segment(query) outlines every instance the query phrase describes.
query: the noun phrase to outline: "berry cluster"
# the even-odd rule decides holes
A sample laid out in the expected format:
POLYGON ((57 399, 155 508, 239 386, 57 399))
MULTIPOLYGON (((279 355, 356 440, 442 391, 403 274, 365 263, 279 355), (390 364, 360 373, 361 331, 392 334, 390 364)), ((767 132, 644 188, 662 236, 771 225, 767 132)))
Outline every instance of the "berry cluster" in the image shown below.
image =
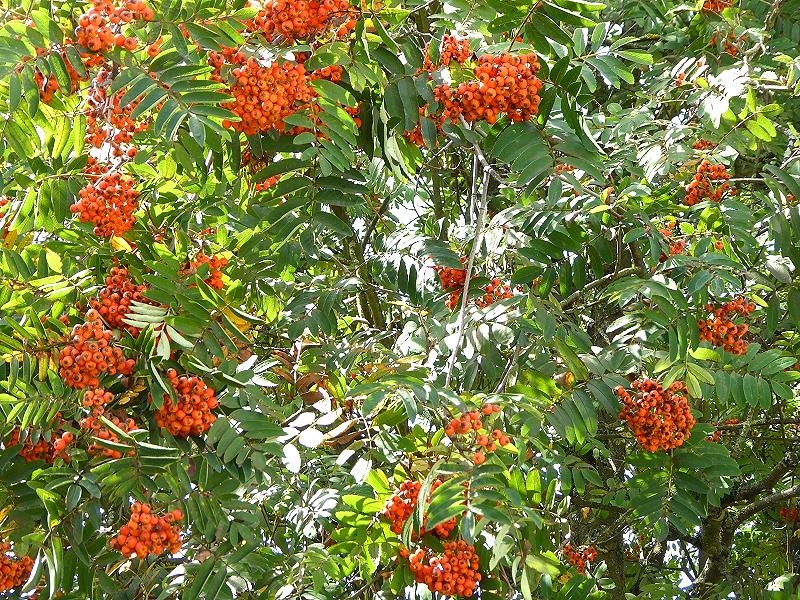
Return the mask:
POLYGON ((280 180, 282 176, 280 175, 276 175, 268 178, 262 181, 258 182, 253 185, 253 191, 258 192, 265 191, 270 188, 277 184, 280 180))
MULTIPOLYGON (((721 430, 717 429, 710 435, 706 437, 707 441, 715 442, 719 442, 721 438, 723 433, 721 430)), ((724 425, 737 425, 740 421, 736 418, 725 420, 724 425)), ((719 424, 715 422, 714 425, 716 426, 719 424)))
POLYGON ((99 388, 99 377, 105 373, 112 375, 131 375, 136 361, 132 359, 125 359, 121 349, 112 345, 112 332, 104 327, 97 310, 91 309, 86 314, 87 321, 83 324, 74 325, 69 342, 61 351, 59 357, 60 368, 59 373, 66 384, 73 388, 99 388))
POLYGON ((800 521, 800 508, 787 506, 779 509, 778 513, 781 520, 786 523, 796 523, 800 521))
POLYGON ((134 189, 135 181, 117 171, 111 171, 107 165, 102 165, 91 161, 84 171, 89 177, 96 178, 79 191, 79 200, 70 206, 71 212, 78 214, 80 221, 94 224, 94 234, 100 237, 120 236, 129 231, 135 223, 134 213, 138 207, 138 192, 134 189))
MULTIPOLYGON (((445 302, 445 306, 452 311, 457 306, 466 281, 466 269, 440 266, 434 266, 434 270, 438 273, 443 290, 447 290, 453 288, 457 288, 449 294, 448 298, 445 302)), ((461 257, 460 262, 466 266, 467 261, 467 257, 461 257)))
MULTIPOLYGON (((687 242, 684 240, 675 240, 669 242, 669 256, 673 256, 685 253, 687 246, 687 242)), ((665 238, 669 238, 673 235, 676 222, 674 221, 667 221, 664 227, 658 230, 665 238)), ((663 262, 667 260, 668 256, 662 252, 659 258, 659 262, 663 262)))
POLYGON ((509 284, 503 284, 499 278, 493 278, 490 283, 483 287, 484 292, 485 292, 483 296, 475 300, 475 304, 481 308, 485 308, 497 301, 513 297, 513 293, 509 284))
POLYGON ((419 549, 408 557, 410 569, 414 577, 415 581, 426 584, 430 591, 444 595, 456 597, 472 597, 481 578, 479 570, 479 563, 475 548, 463 540, 444 543, 444 552, 441 556, 429 555, 429 550, 424 548, 419 549))
POLYGON ((107 89, 111 82, 112 76, 111 72, 105 69, 101 69, 94 78, 87 99, 87 108, 85 112, 87 121, 87 132, 85 138, 86 143, 96 148, 109 148, 113 156, 131 159, 137 154, 138 148, 131 144, 134 135, 147 129, 148 124, 134 119, 131 115, 139 102, 135 100, 122 106, 121 100, 126 90, 120 90, 109 97, 107 89))
POLYGON ((692 144, 692 149, 701 151, 711 149, 717 148, 718 144, 701 138, 692 144))
POLYGON ((129 522, 121 527, 118 535, 111 540, 110 545, 127 557, 136 556, 143 559, 150 555, 160 555, 166 551, 173 555, 180 552, 182 542, 180 533, 181 529, 177 522, 183 519, 183 512, 177 508, 164 516, 156 516, 149 505, 136 502, 132 506, 132 512, 129 522))
POLYGON ((210 53, 209 62, 215 69, 213 76, 217 81, 224 82, 221 73, 221 68, 226 62, 236 66, 230 71, 233 81, 229 84, 228 93, 234 97, 232 101, 221 105, 239 116, 241 120, 236 122, 225 120, 223 126, 251 135, 276 129, 282 132, 285 128, 284 119, 312 100, 314 92, 309 85, 309 77, 303 65, 285 61, 277 61, 265 66, 252 57, 248 58, 243 52, 232 50, 225 50, 220 53, 210 53))
POLYGON ((228 259, 223 257, 209 256, 200 251, 190 263, 191 269, 196 270, 201 265, 207 264, 209 267, 209 276, 203 281, 211 287, 221 291, 224 287, 222 280, 222 270, 228 263, 228 259))
POLYGON ((702 9, 704 11, 718 13, 722 12, 726 8, 732 7, 732 0, 705 0, 702 9))
POLYGON ((174 369, 169 369, 166 374, 177 396, 177 401, 173 402, 169 394, 165 394, 162 406, 155 414, 155 421, 158 426, 166 428, 174 437, 188 437, 192 435, 200 435, 209 429, 217 417, 211 412, 219 405, 214 390, 210 388, 199 378, 195 376, 178 376, 174 369))
POLYGON ((741 49, 742 44, 747 40, 747 36, 744 34, 737 36, 733 31, 729 31, 727 34, 723 31, 721 32, 715 32, 711 37, 709 41, 709 46, 716 47, 721 46, 722 51, 734 57, 738 56, 741 49))
POLYGON ((430 52, 430 44, 426 49, 424 61, 424 69, 430 71, 434 70, 438 66, 448 66, 454 61, 460 64, 465 63, 470 57, 472 53, 468 39, 462 39, 452 35, 445 34, 442 39, 440 47, 439 60, 434 64, 430 52))
POLYGON ((739 297, 716 308, 712 305, 707 305, 706 310, 712 314, 708 319, 702 319, 698 321, 700 339, 733 354, 742 355, 747 352, 748 344, 743 338, 749 330, 749 325, 742 323, 737 325, 733 322, 733 318, 738 315, 744 317, 749 316, 756 308, 756 304, 746 301, 743 297, 739 297))
POLYGON ((575 166, 565 163, 556 164, 554 169, 554 173, 558 174, 575 171, 575 166))
MULTIPOLYGON (((401 483, 398 491, 394 493, 388 501, 383 513, 391 522, 391 531, 399 535, 401 534, 406 521, 416 508, 419 494, 422 484, 417 481, 408 480, 401 483)), ((441 538, 448 538, 456 525, 456 519, 454 518, 439 524, 433 528, 432 533, 441 538)), ((437 489, 442 483, 439 479, 431 484, 431 493, 437 489)), ((423 522, 419 535, 421 536, 427 533, 423 522)))
MULTIPOLYGON (((85 391, 82 403, 83 407, 91 409, 91 415, 81 420, 80 425, 81 429, 89 432, 97 438, 115 443, 120 443, 118 435, 113 431, 104 426, 100 418, 105 412, 106 405, 113 400, 113 394, 101 388, 85 391)), ((122 457, 122 453, 118 450, 105 447, 99 444, 93 443, 88 447, 87 451, 90 456, 102 456, 108 458, 117 459, 122 457)), ((137 428, 136 422, 129 418, 121 419, 115 416, 110 419, 115 426, 127 433, 137 428)), ((130 450, 127 456, 134 456, 136 451, 130 450)))
POLYGON ((572 547, 568 542, 563 549, 563 553, 568 562, 576 568, 577 572, 581 575, 585 573, 587 565, 596 559, 598 555, 597 550, 592 546, 588 546, 582 550, 578 550, 572 547))
MULTIPOLYGON (((95 416, 89 416, 80 421, 80 425, 83 430, 91 432, 92 435, 102 440, 114 443, 121 443, 117 434, 103 425, 99 418, 95 416)), ((88 446, 87 451, 90 456, 101 456, 106 458, 117 459, 122 458, 123 453, 116 449, 109 448, 96 443, 93 443, 88 446)), ((139 428, 133 419, 114 416, 110 420, 116 427, 127 433, 139 428)), ((132 449, 127 452, 127 456, 135 456, 136 451, 132 449)))
POLYGON ((670 242, 669 249, 669 256, 673 256, 685 253, 687 246, 687 242, 684 240, 678 240, 676 241, 670 242))
MULTIPOLYGON (((247 167, 250 174, 254 175, 269 165, 268 161, 263 158, 259 158, 253 157, 251 151, 248 149, 243 152, 241 164, 247 167)), ((253 191, 258 192, 265 191, 279 182, 282 176, 281 174, 267 178, 266 180, 252 184, 253 191)))
MULTIPOLYGON (((142 0, 125 0, 121 7, 115 8, 113 4, 107 0, 92 0, 93 6, 84 14, 79 17, 78 26, 75 31, 76 43, 85 48, 91 53, 96 54, 110 49, 115 46, 131 51, 136 49, 138 43, 135 37, 126 37, 121 31, 121 26, 136 20, 151 21, 154 17, 154 11, 142 0)), ((101 61, 90 61, 98 65, 101 61)), ((84 55, 91 59, 91 54, 84 55)))
POLYGON ((133 326, 127 325, 122 321, 129 311, 132 302, 146 302, 143 292, 147 290, 147 286, 142 284, 134 284, 126 268, 118 267, 112 267, 109 274, 105 280, 105 287, 100 290, 98 297, 89 301, 90 306, 95 309, 111 328, 125 328, 134 336, 138 335, 139 330, 133 326))
POLYGON ((639 561, 641 558, 642 550, 645 540, 643 535, 639 535, 637 541, 632 541, 630 548, 625 548, 625 560, 630 561, 639 561))
MULTIPOLYGON (((53 75, 46 76, 37 68, 34 73, 34 80, 38 88, 41 101, 48 105, 51 102, 56 92, 60 90, 60 85, 53 75)), ((79 87, 79 83, 88 79, 88 75, 83 77, 78 73, 72 65, 67 56, 64 47, 59 50, 53 48, 49 49, 41 48, 37 48, 36 51, 38 57, 48 52, 57 53, 60 55, 71 82, 69 94, 75 93, 79 87)))
POLYGON ((469 123, 484 120, 490 124, 495 123, 500 116, 505 114, 513 123, 527 121, 537 114, 540 101, 539 92, 544 84, 535 75, 540 66, 535 54, 513 55, 507 53, 498 56, 490 55, 483 55, 479 57, 475 73, 476 80, 461 83, 454 89, 448 84, 438 85, 434 90, 434 96, 443 109, 443 115, 455 123, 462 117, 469 123))
POLYGON ((339 65, 331 65, 315 70, 317 71, 312 71, 309 78, 312 80, 327 80, 333 82, 338 82, 342 80, 344 73, 343 67, 339 65))
POLYGON ((458 434, 465 435, 473 431, 478 432, 483 426, 479 411, 470 411, 472 412, 465 413, 460 417, 451 419, 451 420, 445 430, 446 435, 452 437, 458 434))
POLYGON ((692 206, 703 201, 720 202, 725 194, 736 195, 736 190, 727 181, 731 176, 727 171, 724 165, 718 164, 711 164, 706 160, 702 160, 692 180, 686 187, 685 205, 692 206))
POLYGON ((467 435, 473 432, 477 433, 473 444, 481 449, 475 451, 472 457, 473 464, 479 465, 485 462, 487 452, 494 452, 499 447, 507 446, 511 440, 505 433, 498 429, 494 429, 489 433, 481 434, 480 431, 484 429, 484 425, 481 415, 488 417, 501 411, 499 406, 487 403, 478 411, 471 411, 451 420, 445 429, 445 433, 452 438, 457 435, 467 435))
POLYGON ((681 393, 685 390, 685 385, 679 381, 674 382, 665 390, 658 381, 647 378, 637 380, 632 383, 633 395, 619 385, 614 391, 620 398, 624 405, 619 417, 626 421, 643 449, 650 452, 665 451, 681 446, 688 437, 696 421, 691 413, 686 396, 681 393))
POLYGON ((441 134, 445 119, 443 115, 436 116, 427 114, 427 107, 419 107, 419 116, 420 120, 414 128, 413 130, 404 132, 403 135, 407 141, 421 148, 425 148, 427 145, 422 132, 422 118, 428 118, 433 122, 437 133, 437 135, 441 134))
POLYGON ((14 556, 11 551, 11 545, 7 542, 0 542, 0 594, 11 590, 25 583, 29 577, 31 573, 33 565, 33 561, 30 557, 26 556, 19 558, 14 556))
MULTIPOLYGON (((61 458, 68 461, 67 447, 74 441, 74 436, 71 432, 63 431, 59 437, 53 437, 50 442, 40 436, 36 442, 33 442, 30 435, 26 436, 18 455, 28 462, 38 461, 40 460, 52 464, 56 458, 61 458)), ((21 431, 19 428, 14 428, 5 444, 8 447, 14 446, 20 443, 21 431)))
POLYGON ((340 38, 346 37, 356 26, 356 13, 352 10, 349 0, 267 0, 252 22, 248 24, 251 30, 260 30, 269 42, 283 42, 289 45, 295 44, 298 40, 311 41, 322 36, 331 35, 340 38))

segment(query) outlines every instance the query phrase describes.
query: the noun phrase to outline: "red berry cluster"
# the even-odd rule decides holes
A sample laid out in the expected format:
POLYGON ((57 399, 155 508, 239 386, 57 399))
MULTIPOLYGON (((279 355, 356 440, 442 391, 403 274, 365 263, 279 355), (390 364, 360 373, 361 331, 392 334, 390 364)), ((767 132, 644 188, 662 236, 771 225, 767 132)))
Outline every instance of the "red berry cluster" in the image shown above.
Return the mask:
POLYGON ((732 0, 705 0, 702 9, 703 11, 719 13, 723 11, 724 9, 732 6, 732 0))
POLYGON ((707 305, 706 310, 712 314, 708 319, 702 319, 698 321, 700 339, 733 354, 742 355, 747 352, 748 344, 743 338, 749 330, 749 325, 742 323, 737 325, 732 321, 736 316, 747 317, 755 310, 756 306, 753 302, 747 302, 743 297, 739 297, 716 308, 712 305, 707 305))
POLYGON ((200 251, 190 263, 191 269, 196 270, 201 265, 207 264, 209 267, 209 276, 203 281, 211 287, 221 291, 224 287, 222 280, 222 270, 228 263, 228 259, 223 257, 209 256, 200 251))
POLYGON ((134 284, 126 268, 118 267, 112 267, 109 274, 105 280, 105 287, 100 290, 98 297, 89 301, 90 306, 95 309, 111 328, 123 328, 129 331, 134 336, 138 335, 139 330, 133 326, 127 325, 122 321, 130 310, 131 302, 148 302, 142 293, 147 290, 147 286, 142 284, 134 284))
POLYGON ((434 96, 443 109, 443 115, 455 123, 462 116, 468 123, 483 120, 490 124, 495 123, 500 116, 505 114, 513 123, 527 121, 537 114, 540 101, 539 92, 544 84, 535 75, 540 66, 535 54, 515 55, 505 53, 499 56, 489 55, 480 55, 475 72, 475 80, 461 83, 455 89, 446 83, 435 87, 434 96))
POLYGON ((463 39, 449 34, 445 34, 442 39, 440 46, 439 60, 434 64, 430 54, 430 44, 426 49, 423 68, 428 71, 432 71, 438 66, 448 66, 454 61, 461 64, 465 63, 470 57, 472 53, 468 39, 463 39))
MULTIPOLYGON (((388 501, 383 513, 391 522, 391 531, 399 535, 401 534, 406 521, 416 508, 419 494, 422 484, 417 481, 406 480, 400 485, 398 491, 394 493, 388 501)), ((441 538, 448 538, 456 525, 456 519, 454 518, 439 524, 433 528, 432 533, 441 538)), ((441 485, 443 481, 437 480, 431 484, 431 493, 441 485)), ((424 525, 425 520, 419 534, 424 535, 428 532, 424 525)))
POLYGON ((74 325, 68 344, 61 350, 59 357, 60 368, 59 373, 65 384, 73 388, 96 388, 100 386, 99 377, 103 374, 115 375, 117 374, 128 375, 132 374, 135 363, 134 359, 125 359, 121 349, 112 345, 112 332, 104 328, 100 315, 96 310, 92 309, 87 312, 85 324, 74 325))
POLYGON ((786 523, 795 523, 800 521, 800 508, 787 506, 779 509, 778 513, 781 520, 786 523))
POLYGON ((711 164, 706 160, 702 160, 692 180, 686 187, 685 205, 692 206, 703 201, 720 202, 725 194, 736 195, 736 190, 727 181, 731 177, 723 164, 711 164))
POLYGON ((632 394, 619 385, 614 391, 619 396, 624 405, 619 417, 626 421, 643 449, 650 452, 665 451, 681 446, 688 437, 695 424, 695 420, 690 410, 686 396, 681 393, 686 390, 683 382, 677 381, 673 383, 665 390, 658 381, 647 378, 635 380, 631 385, 634 391, 632 394))
POLYGON ((272 187, 277 184, 280 180, 282 176, 280 175, 277 175, 270 177, 265 180, 258 182, 253 185, 253 190, 256 192, 261 192, 266 190, 272 187))
POLYGON ((15 556, 11 551, 11 545, 7 542, 0 542, 0 593, 7 592, 25 583, 28 579, 31 573, 33 565, 33 561, 30 557, 26 556, 19 558, 15 556))
POLYGON ((266 0, 261 10, 249 25, 252 30, 261 30, 268 41, 285 43, 291 45, 299 40, 310 41, 326 35, 342 38, 346 37, 356 26, 356 15, 348 0, 266 0))
POLYGON ((701 151, 711 149, 717 148, 718 144, 701 138, 694 142, 692 146, 693 149, 701 151))
POLYGON ((485 292, 483 296, 475 300, 475 304, 481 308, 485 308, 497 301, 513 297, 513 293, 509 284, 503 284, 499 278, 493 278, 490 283, 483 287, 484 292, 485 292))
POLYGON ((460 417, 451 419, 444 431, 451 438, 457 435, 467 435, 473 432, 477 433, 473 444, 481 449, 475 451, 472 457, 473 464, 479 465, 485 462, 487 453, 494 452, 499 447, 507 446, 510 442, 510 438, 499 429, 495 429, 485 434, 478 433, 485 428, 481 415, 488 417, 501 411, 499 406, 487 403, 478 411, 472 411, 464 414, 460 417))
POLYGON ((134 213, 138 207, 138 193, 134 188, 135 180, 116 171, 109 170, 108 165, 102 165, 91 161, 85 170, 86 174, 95 178, 79 191, 79 201, 69 206, 72 212, 78 214, 80 221, 94 224, 94 234, 100 237, 120 236, 129 231, 135 223, 134 213))
MULTIPOLYGON (((669 256, 673 256, 685 253, 688 243, 683 240, 669 241, 669 256)), ((664 227, 658 230, 665 238, 669 238, 673 235, 676 222, 672 221, 666 222, 664 227)), ((659 258, 659 262, 664 262, 668 259, 668 255, 662 252, 659 258)))
MULTIPOLYGON (((435 269, 439 276, 443 289, 458 288, 463 288, 466 280, 466 269, 460 268, 445 267, 441 266, 437 266, 433 268, 435 269)), ((463 265, 466 262, 466 257, 462 257, 461 261, 463 265)))
MULTIPOLYGON (((113 394, 101 388, 85 391, 82 403, 83 407, 91 409, 91 415, 81 420, 80 425, 81 429, 89 432, 97 438, 115 443, 120 443, 118 435, 103 424, 99 417, 105 413, 106 405, 113 400, 113 394)), ((87 451, 90 456, 102 456, 108 458, 117 459, 122 457, 122 453, 117 450, 105 447, 99 444, 93 443, 88 447, 87 451)), ((115 416, 109 420, 117 427, 127 433, 138 428, 135 422, 129 418, 121 419, 115 416)), ((134 456, 136 451, 130 450, 126 455, 134 456)))
POLYGON ((568 562, 575 567, 578 573, 582 575, 585 573, 587 565, 598 558, 598 552, 593 546, 589 546, 581 550, 574 549, 568 542, 563 549, 563 553, 568 562))
POLYGON ((284 119, 295 112, 302 106, 310 102, 314 94, 313 90, 309 85, 309 77, 303 65, 285 61, 277 61, 265 66, 253 57, 248 58, 243 52, 232 50, 225 50, 220 53, 209 53, 209 63, 215 68, 214 79, 229 84, 228 93, 234 97, 232 101, 221 105, 239 116, 241 120, 237 122, 223 120, 223 126, 251 135, 275 129, 282 132, 285 128, 284 119), (230 71, 232 82, 225 81, 222 76, 222 67, 226 62, 236 66, 230 71))
MULTIPOLYGON (((44 55, 48 52, 59 53, 71 82, 70 89, 66 92, 69 94, 75 93, 79 87, 79 83, 88 79, 88 76, 81 76, 72 65, 67 56, 65 48, 58 49, 54 48, 47 49, 43 48, 36 48, 36 52, 38 56, 44 55)), ((39 90, 40 98, 45 104, 49 104, 53 99, 55 92, 59 91, 60 85, 56 79, 52 74, 46 77, 38 68, 34 73, 34 80, 39 90)))
MULTIPOLYGON (((41 437, 34 443, 30 435, 26 436, 19 454, 26 462, 43 461, 52 464, 56 458, 69 459, 67 451, 68 446, 74 441, 74 435, 70 432, 64 431, 57 437, 53 436, 50 442, 41 437)), ((19 428, 14 428, 5 444, 8 447, 14 446, 20 443, 21 431, 19 428)))
POLYGON ((421 122, 423 118, 428 118, 433 122, 437 133, 437 135, 441 134, 445 119, 444 115, 431 115, 427 114, 428 107, 420 107, 419 110, 420 123, 419 121, 413 130, 404 132, 403 135, 406 140, 420 148, 425 148, 427 145, 423 135, 421 122))
POLYGON ((710 46, 716 47, 721 39, 723 52, 735 57, 739 54, 742 44, 747 40, 747 36, 744 34, 737 36, 732 30, 725 35, 723 31, 719 35, 716 31, 712 36, 709 43, 710 46))
MULTIPOLYGON (((715 442, 719 442, 721 438, 723 433, 721 430, 717 429, 714 433, 706 437, 707 441, 715 442)), ((725 420, 724 425, 737 425, 740 421, 736 418, 725 420)), ((715 422, 714 425, 716 426, 719 424, 715 422)))
POLYGON ((575 166, 565 163, 559 163, 555 165, 554 172, 558 174, 567 172, 571 172, 575 170, 575 166))
POLYGON ((481 579, 481 575, 479 571, 479 561, 474 547, 463 540, 448 542, 444 544, 444 552, 440 556, 429 554, 430 550, 422 547, 408 557, 410 569, 416 582, 425 584, 431 592, 439 593, 443 595, 468 598, 473 596, 481 579))
MULTIPOLYGON (((251 151, 248 149, 243 152, 241 164, 247 167, 250 174, 256 174, 261 170, 268 166, 269 162, 263 158, 257 158, 253 157, 251 151)), ((263 181, 251 184, 253 191, 258 192, 265 191, 278 183, 283 176, 279 174, 271 177, 263 181)))
POLYGON ((670 243, 669 248, 669 255, 672 256, 683 254, 686 250, 687 246, 687 242, 684 240, 678 240, 670 243))
POLYGON ((113 156, 131 159, 137 154, 138 148, 131 144, 134 135, 147 129, 148 123, 133 119, 132 114, 138 104, 136 100, 122 105, 121 100, 125 93, 124 89, 113 94, 109 97, 107 89, 111 82, 112 76, 111 72, 105 69, 101 69, 94 78, 87 99, 86 117, 87 121, 87 132, 85 138, 86 143, 96 148, 110 148, 113 156))
POLYGON ((132 512, 129 522, 121 527, 118 535, 111 540, 110 545, 127 557, 136 556, 143 559, 150 555, 160 555, 166 551, 172 554, 176 554, 180 551, 182 543, 180 525, 176 523, 183 519, 183 512, 177 508, 163 516, 153 514, 150 505, 136 502, 132 506, 132 512))
POLYGON ((174 437, 187 437, 201 434, 208 430, 217 418, 212 412, 218 405, 214 390, 208 387, 198 376, 178 376, 174 369, 169 369, 166 374, 177 396, 177 401, 173 402, 170 396, 166 394, 162 405, 155 415, 155 421, 158 426, 166 428, 174 437))
MULTIPOLYGON (((454 310, 458 303, 466 281, 466 269, 440 266, 434 266, 434 270, 438 273, 443 289, 446 290, 453 288, 457 288, 449 294, 448 298, 445 302, 445 306, 450 310, 454 310)), ((467 261, 467 257, 461 257, 460 262, 466 266, 467 261)))
MULTIPOLYGON (((122 25, 137 20, 151 21, 154 17, 154 11, 142 0, 125 0, 121 7, 116 7, 107 0, 93 0, 92 7, 84 14, 79 17, 78 26, 75 31, 76 43, 94 54, 108 50, 115 46, 131 51, 136 49, 138 43, 136 37, 126 37, 121 31, 122 25)), ((91 58, 91 53, 85 55, 91 58)))

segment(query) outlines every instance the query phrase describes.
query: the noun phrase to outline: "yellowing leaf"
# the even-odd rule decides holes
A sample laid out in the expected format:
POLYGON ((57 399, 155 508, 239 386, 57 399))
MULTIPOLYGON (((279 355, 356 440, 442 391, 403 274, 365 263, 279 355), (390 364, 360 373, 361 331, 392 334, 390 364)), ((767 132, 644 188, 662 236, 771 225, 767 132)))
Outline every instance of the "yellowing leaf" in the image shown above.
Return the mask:
POLYGON ((133 249, 129 242, 123 238, 118 236, 113 236, 110 239, 110 243, 113 250, 131 253, 133 249))

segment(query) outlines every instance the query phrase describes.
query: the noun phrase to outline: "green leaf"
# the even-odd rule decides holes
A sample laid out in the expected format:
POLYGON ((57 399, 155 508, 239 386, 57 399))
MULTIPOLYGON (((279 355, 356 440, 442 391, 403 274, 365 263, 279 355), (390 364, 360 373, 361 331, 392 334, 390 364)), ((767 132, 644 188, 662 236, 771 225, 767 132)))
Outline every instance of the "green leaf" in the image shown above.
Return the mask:
POLYGON ((333 214, 325 212, 318 212, 313 215, 312 220, 313 223, 325 229, 327 229, 336 233, 342 237, 351 237, 354 233, 352 227, 333 214))
POLYGON ((315 89, 321 96, 339 104, 346 106, 353 107, 357 106, 357 102, 350 92, 338 85, 329 81, 321 79, 311 81, 311 87, 315 89))

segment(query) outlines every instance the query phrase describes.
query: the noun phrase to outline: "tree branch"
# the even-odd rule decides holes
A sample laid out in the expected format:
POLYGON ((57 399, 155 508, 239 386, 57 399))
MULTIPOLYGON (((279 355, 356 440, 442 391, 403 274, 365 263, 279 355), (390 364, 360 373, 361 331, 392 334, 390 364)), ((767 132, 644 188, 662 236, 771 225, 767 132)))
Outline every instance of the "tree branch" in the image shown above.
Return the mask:
POLYGON ((638 267, 628 267, 617 272, 606 275, 585 285, 581 290, 578 290, 561 302, 561 308, 566 309, 577 301, 585 291, 604 286, 617 279, 631 275, 638 274, 640 271, 638 267))
POLYGON ((742 485, 732 492, 723 503, 728 506, 740 501, 751 500, 761 493, 773 489, 778 482, 787 474, 794 470, 800 462, 800 459, 794 451, 788 453, 760 480, 747 485, 742 485))
MULTIPOLYGON (((488 200, 489 170, 484 167, 480 198, 473 242, 468 258, 466 269, 465 281, 461 299, 456 340, 448 362, 445 379, 445 386, 449 387, 452 378, 452 374, 465 333, 466 314, 469 290, 473 269, 475 257, 482 241, 483 233, 483 226, 488 207, 488 200)), ((477 179, 478 162, 478 153, 477 150, 473 160, 473 205, 476 205, 476 196, 474 186, 477 179)))
POLYGON ((781 502, 795 497, 800 496, 800 485, 795 485, 785 490, 767 496, 747 506, 738 512, 735 517, 733 523, 736 528, 758 513, 772 506, 781 502))

